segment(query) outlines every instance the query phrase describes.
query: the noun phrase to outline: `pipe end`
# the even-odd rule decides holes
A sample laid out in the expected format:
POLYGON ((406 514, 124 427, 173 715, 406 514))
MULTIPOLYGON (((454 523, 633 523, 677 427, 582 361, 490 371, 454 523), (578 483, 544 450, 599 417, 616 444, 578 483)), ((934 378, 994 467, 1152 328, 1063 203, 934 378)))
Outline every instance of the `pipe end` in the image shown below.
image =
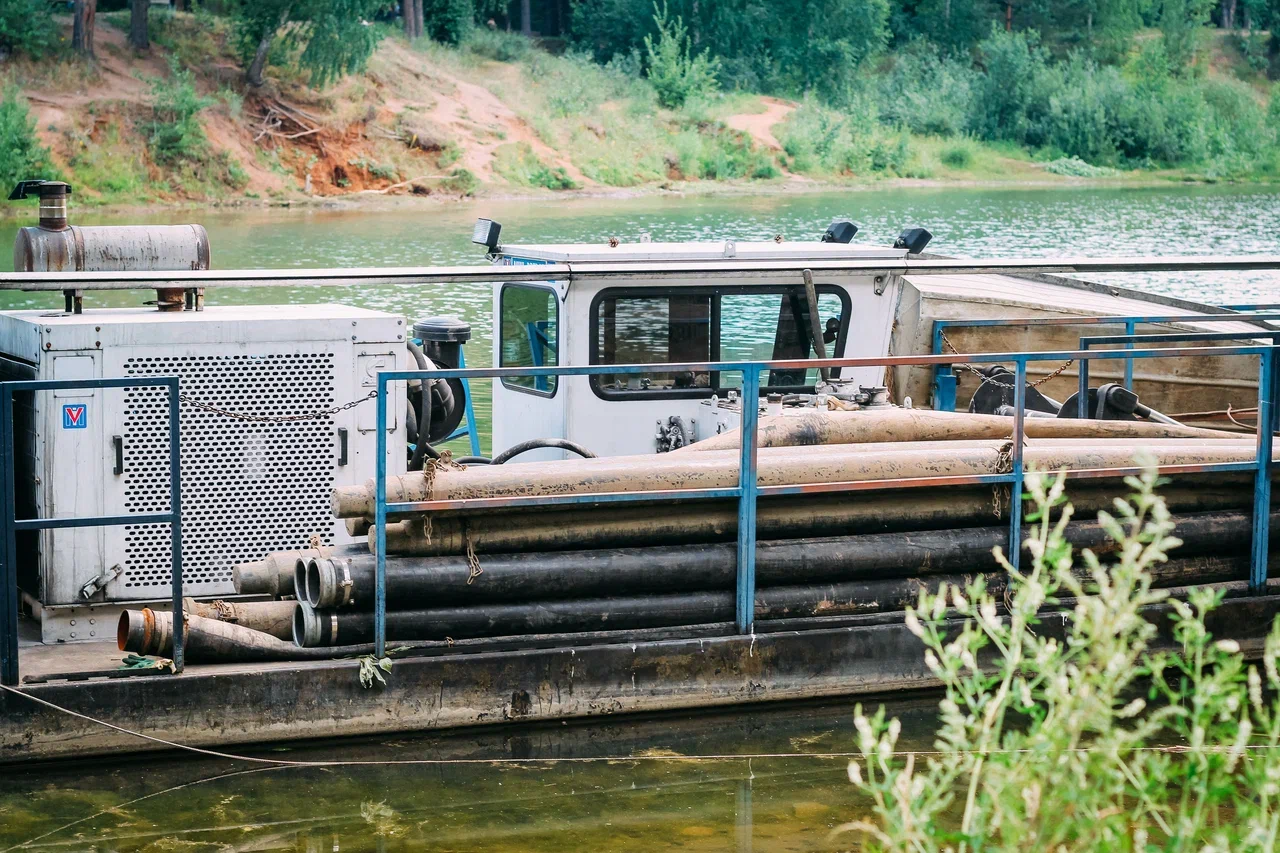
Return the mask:
POLYGON ((300 600, 294 609, 293 624, 293 636, 295 644, 303 648, 317 647, 321 645, 321 623, 318 613, 304 600, 300 600))

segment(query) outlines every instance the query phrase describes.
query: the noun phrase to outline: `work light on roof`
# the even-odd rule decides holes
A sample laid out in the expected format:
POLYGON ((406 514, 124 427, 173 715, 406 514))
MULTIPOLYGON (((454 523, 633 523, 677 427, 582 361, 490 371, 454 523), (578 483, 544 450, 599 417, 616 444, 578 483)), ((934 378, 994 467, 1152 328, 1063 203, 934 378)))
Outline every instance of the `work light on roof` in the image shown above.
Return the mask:
POLYGON ((501 224, 492 220, 481 218, 476 222, 473 232, 472 243, 485 246, 489 252, 494 252, 498 248, 501 229, 501 224))

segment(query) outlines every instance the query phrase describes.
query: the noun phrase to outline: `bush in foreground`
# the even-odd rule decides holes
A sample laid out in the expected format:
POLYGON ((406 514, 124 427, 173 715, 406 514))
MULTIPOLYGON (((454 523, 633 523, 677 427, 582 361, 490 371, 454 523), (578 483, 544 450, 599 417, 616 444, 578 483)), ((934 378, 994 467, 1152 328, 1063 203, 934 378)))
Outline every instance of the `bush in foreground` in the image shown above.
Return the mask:
POLYGON ((1117 563, 1108 567, 1084 550, 1081 569, 1063 535, 1072 511, 1064 502, 1064 479, 1032 476, 1027 484, 1036 504, 1030 566, 1022 574, 1003 563, 1011 580, 1002 617, 997 599, 981 584, 923 595, 907 616, 907 626, 923 640, 927 665, 946 687, 935 753, 920 760, 895 748, 901 725, 880 713, 856 718, 861 759, 849 763, 850 778, 874 802, 870 815, 840 828, 865 834, 868 850, 919 851, 1274 851, 1280 843, 1280 679, 1280 621, 1267 639, 1263 670, 1245 664, 1235 642, 1212 638, 1204 620, 1221 596, 1206 588, 1193 589, 1184 603, 1152 588, 1150 569, 1178 545, 1166 505, 1156 494, 1156 475, 1150 472, 1129 481, 1135 494, 1098 518, 1121 546, 1117 563), (1172 609, 1174 652, 1151 648, 1157 630, 1143 611, 1163 601, 1172 609), (1042 607, 1061 603, 1070 618, 1040 621, 1042 607))

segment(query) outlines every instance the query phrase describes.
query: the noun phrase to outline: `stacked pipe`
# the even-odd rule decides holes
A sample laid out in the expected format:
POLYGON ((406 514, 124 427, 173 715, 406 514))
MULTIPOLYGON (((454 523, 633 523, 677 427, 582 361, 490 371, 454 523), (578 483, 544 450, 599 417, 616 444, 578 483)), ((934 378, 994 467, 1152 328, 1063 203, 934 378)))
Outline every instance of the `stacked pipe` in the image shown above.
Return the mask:
MULTIPOLYGON (((738 483, 738 433, 731 432, 673 454, 468 467, 432 461, 425 470, 387 478, 389 502, 576 494, 584 503, 569 508, 453 509, 401 517, 386 527, 387 640, 398 644, 519 635, 575 635, 618 630, 643 634, 669 627, 732 622, 735 612, 737 501, 704 500, 675 503, 592 503, 592 494, 683 488, 725 488, 738 483)), ((944 485, 933 487, 796 493, 759 499, 757 515, 757 621, 899 612, 925 589, 983 578, 998 591, 1006 582, 992 551, 1007 544, 1008 486, 944 485)), ((818 412, 760 419, 758 481, 763 486, 864 482, 916 477, 935 478, 1009 472, 1011 463, 1010 418, 885 409, 871 412, 818 412)), ((274 553, 234 569, 237 592, 285 601, 244 603, 233 620, 223 608, 189 607, 185 620, 190 660, 306 659, 363 652, 372 638, 375 560, 369 543, 274 553), (295 643, 281 642, 281 605, 292 608, 288 631, 295 643), (274 605, 268 632, 264 623, 251 608, 274 605)), ((1038 469, 1131 467, 1140 451, 1165 465, 1252 461, 1254 440, 1234 434, 1155 424, 1028 419, 1023 459, 1038 469)), ((1162 489, 1185 543, 1156 573, 1155 583, 1167 587, 1237 582, 1249 576, 1252 475, 1179 476, 1162 489)), ((1079 519, 1068 531, 1073 545, 1103 553, 1113 547, 1097 523, 1088 520, 1126 489, 1117 477, 1079 480, 1069 489, 1079 519)), ((166 614, 142 611, 123 617, 119 641, 135 650, 164 648, 174 629, 166 614)), ((374 518, 373 483, 335 489, 332 508, 354 534, 374 518)))
MULTIPOLYGON (((407 516, 387 527, 387 639, 393 642, 679 626, 733 620, 737 508, 733 501, 644 504, 590 504, 591 494, 737 486, 737 436, 729 432, 710 449, 655 456, 577 459, 492 468, 440 465, 387 480, 387 502, 563 495, 582 496, 583 509, 446 510, 407 516)), ((938 487, 761 497, 757 514, 756 619, 765 620, 901 610, 926 588, 983 577, 997 590, 1005 581, 991 550, 1007 543, 1007 488, 946 485, 938 487)), ((757 480, 762 486, 945 477, 1008 472, 1011 454, 1008 418, 894 410, 881 413, 813 413, 801 418, 762 418, 757 480)), ((1144 423, 1029 421, 1023 459, 1040 470, 1125 467, 1143 451, 1161 465, 1251 461, 1255 443, 1239 435, 1144 423)), ((1178 515, 1184 547, 1157 572, 1156 583, 1167 586, 1238 580, 1249 575, 1251 477, 1178 478, 1161 492, 1178 515)), ((370 554, 309 556, 297 562, 294 638, 303 647, 366 642, 372 638, 375 558, 370 554)), ((1094 514, 1124 489, 1117 478, 1083 480, 1071 490, 1079 516, 1094 514)), ((336 517, 369 521, 374 515, 373 483, 335 489, 333 507, 336 517)), ((1110 547, 1098 524, 1081 522, 1071 528, 1072 543, 1099 551, 1110 547)))

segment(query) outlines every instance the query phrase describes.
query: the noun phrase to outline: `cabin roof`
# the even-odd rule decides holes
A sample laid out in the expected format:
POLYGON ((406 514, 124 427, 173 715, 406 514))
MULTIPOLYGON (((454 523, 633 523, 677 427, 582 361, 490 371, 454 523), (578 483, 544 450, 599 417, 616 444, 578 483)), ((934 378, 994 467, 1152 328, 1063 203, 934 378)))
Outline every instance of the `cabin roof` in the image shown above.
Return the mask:
POLYGON ((608 243, 552 244, 527 245, 521 244, 500 246, 496 254, 501 259, 539 261, 552 263, 573 262, 717 260, 727 258, 773 260, 821 259, 826 260, 851 259, 900 259, 907 256, 906 250, 860 244, 821 243, 816 241, 778 242, 770 241, 664 242, 623 242, 612 248, 608 243))

